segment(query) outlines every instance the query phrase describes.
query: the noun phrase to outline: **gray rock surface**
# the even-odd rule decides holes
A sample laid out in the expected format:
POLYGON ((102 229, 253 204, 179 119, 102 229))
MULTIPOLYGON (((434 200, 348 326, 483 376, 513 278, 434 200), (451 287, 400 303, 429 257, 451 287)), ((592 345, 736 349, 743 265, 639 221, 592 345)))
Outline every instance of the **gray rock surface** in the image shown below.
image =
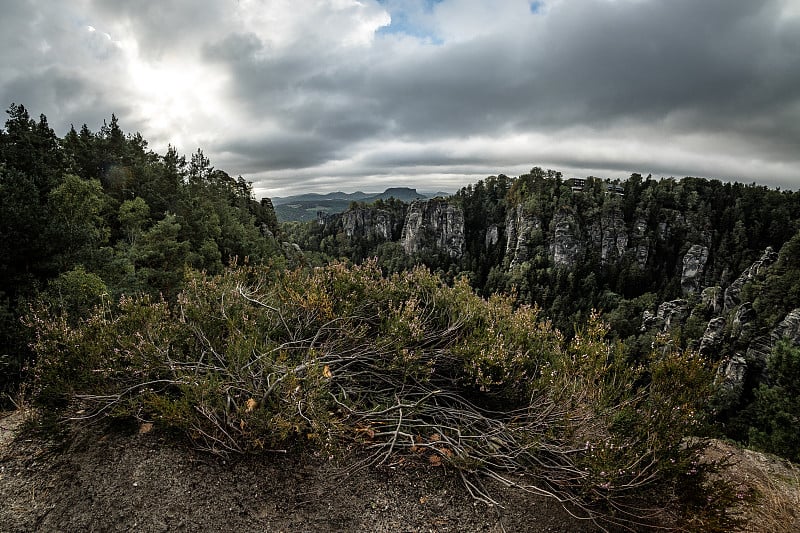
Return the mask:
POLYGON ((492 224, 487 228, 486 232, 484 245, 487 250, 499 242, 500 234, 500 229, 496 224, 492 224))
POLYGON ((647 235, 647 224, 644 219, 638 218, 635 223, 633 230, 632 242, 635 252, 636 260, 640 268, 645 268, 649 255, 650 241, 647 235))
POLYGON ((684 256, 681 277, 681 286, 684 296, 699 290, 705 268, 709 255, 709 250, 707 246, 697 244, 693 244, 684 256))
POLYGON ((437 198, 423 201, 418 200, 413 202, 408 209, 400 243, 407 254, 423 253, 427 250, 440 252, 454 258, 460 257, 463 253, 465 243, 463 211, 458 207, 450 204, 444 199, 437 198))
POLYGON ((724 302, 722 289, 718 285, 713 287, 708 287, 701 292, 701 302, 706 311, 714 315, 719 315, 723 310, 724 302))
POLYGON ((737 354, 723 362, 718 369, 716 378, 723 388, 727 389, 730 400, 734 401, 741 393, 748 370, 748 366, 745 358, 741 355, 737 354))
POLYGON ((711 356, 716 355, 724 339, 726 320, 722 317, 716 317, 710 320, 700 342, 699 351, 705 356, 711 356))
POLYGON ((757 316, 751 304, 747 302, 738 307, 732 319, 731 337, 734 339, 734 345, 740 348, 745 348, 754 338, 756 322, 757 316))
POLYGON ((643 332, 654 329, 658 329, 663 332, 668 332, 677 327, 682 326, 688 316, 688 301, 681 299, 670 301, 659 305, 655 315, 646 310, 643 313, 641 331, 643 332))
POLYGON ((572 213, 565 211, 560 211, 555 215, 551 224, 552 230, 552 241, 550 247, 550 251, 553 263, 557 266, 569 268, 574 268, 578 260, 582 247, 579 228, 576 218, 572 213))
POLYGON ((773 342, 776 342, 784 337, 796 346, 800 346, 800 308, 797 308, 788 313, 786 317, 779 324, 773 331, 771 335, 773 342))
POLYGON ((759 276, 763 275, 766 271, 777 259, 778 255, 771 247, 767 247, 759 259, 757 260, 749 267, 725 290, 724 297, 724 307, 725 311, 731 310, 741 302, 740 296, 743 286, 747 283, 754 280, 759 276))
POLYGON ((341 218, 342 228, 346 236, 351 239, 384 240, 386 241, 391 240, 393 235, 397 230, 400 221, 394 220, 390 212, 386 210, 363 207, 357 207, 343 212, 341 218))
POLYGON ((507 240, 505 257, 510 259, 510 267, 517 266, 530 259, 530 243, 535 232, 541 232, 542 228, 542 222, 540 218, 536 216, 526 212, 523 206, 519 205, 508 213, 506 219, 506 226, 507 240))
POLYGON ((592 246, 600 251, 600 259, 603 264, 618 261, 627 250, 629 238, 624 219, 621 212, 618 209, 603 215, 591 225, 590 236, 592 246))

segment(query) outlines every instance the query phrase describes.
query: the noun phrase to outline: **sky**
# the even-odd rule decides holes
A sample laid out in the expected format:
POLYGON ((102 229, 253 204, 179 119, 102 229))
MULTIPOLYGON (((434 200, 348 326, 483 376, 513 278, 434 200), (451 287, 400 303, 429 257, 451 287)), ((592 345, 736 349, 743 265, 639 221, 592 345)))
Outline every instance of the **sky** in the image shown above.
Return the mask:
POLYGON ((59 136, 85 123, 95 132, 114 112, 126 132, 140 132, 155 151, 163 154, 170 143, 187 155, 201 148, 215 167, 252 182, 257 197, 333 191, 380 191, 391 186, 410 186, 422 191, 452 191, 493 174, 520 175, 535 166, 563 171, 565 176, 625 178, 634 172, 656 176, 695 176, 800 189, 800 0, 199 0, 4 0, 0 22, 0 105, 23 104, 34 117, 43 112, 59 136))

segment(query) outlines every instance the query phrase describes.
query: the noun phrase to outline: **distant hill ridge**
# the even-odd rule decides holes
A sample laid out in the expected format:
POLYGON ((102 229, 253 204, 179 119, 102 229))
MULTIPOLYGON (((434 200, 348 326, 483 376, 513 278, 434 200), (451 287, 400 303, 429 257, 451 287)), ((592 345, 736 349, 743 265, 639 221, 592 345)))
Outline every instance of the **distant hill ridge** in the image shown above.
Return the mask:
POLYGON ((450 196, 447 192, 424 193, 418 192, 415 188, 403 187, 391 187, 380 193, 365 193, 360 191, 349 193, 338 191, 324 194, 318 193, 312 193, 283 197, 271 197, 278 218, 281 222, 290 221, 306 221, 315 219, 317 212, 321 211, 331 214, 344 212, 353 201, 369 203, 379 200, 385 200, 392 198, 405 202, 409 202, 419 199, 425 199, 440 196, 450 196))

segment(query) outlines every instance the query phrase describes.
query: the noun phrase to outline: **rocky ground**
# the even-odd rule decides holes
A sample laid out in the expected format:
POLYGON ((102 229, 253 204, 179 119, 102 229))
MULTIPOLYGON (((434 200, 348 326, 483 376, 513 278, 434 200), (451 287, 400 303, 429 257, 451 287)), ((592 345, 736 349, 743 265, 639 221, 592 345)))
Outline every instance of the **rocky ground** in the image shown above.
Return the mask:
MULTIPOLYGON (((497 486, 489 487, 503 507, 484 505, 473 500, 457 477, 439 468, 391 466, 353 471, 354 456, 334 458, 294 454, 271 453, 263 456, 225 460, 186 449, 145 426, 127 431, 80 430, 61 440, 42 440, 21 430, 25 417, 18 411, 0 416, 0 532, 50 531, 133 531, 260 531, 467 532, 585 532, 599 530, 594 524, 571 517, 557 502, 497 486)), ((741 495, 740 505, 730 511, 743 514, 749 520, 743 531, 780 533, 800 531, 800 468, 774 457, 716 442, 707 451, 711 459, 729 458, 730 466, 723 474, 733 481, 741 495)))
POLYGON ((119 433, 84 430, 58 445, 18 433, 24 417, 17 411, 0 420, 0 531, 14 532, 35 531, 239 531, 359 531, 368 532, 394 531, 576 532, 597 530, 592 524, 573 518, 552 500, 529 496, 498 486, 491 489, 504 507, 475 503, 457 477, 438 468, 381 467, 351 472, 352 457, 335 459, 275 453, 260 457, 224 461, 171 444, 156 431, 119 433))
POLYGON ((718 460, 727 457, 729 462, 729 467, 721 473, 736 487, 739 504, 730 512, 740 514, 746 518, 746 523, 742 531, 770 533, 796 533, 800 531, 800 467, 785 460, 774 456, 740 448, 724 442, 714 441, 706 451, 707 458, 718 460))

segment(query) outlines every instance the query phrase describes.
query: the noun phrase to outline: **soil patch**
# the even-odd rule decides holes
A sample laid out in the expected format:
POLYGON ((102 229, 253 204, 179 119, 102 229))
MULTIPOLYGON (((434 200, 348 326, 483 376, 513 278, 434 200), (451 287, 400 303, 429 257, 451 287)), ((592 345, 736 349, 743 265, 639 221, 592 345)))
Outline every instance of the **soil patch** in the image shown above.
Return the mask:
POLYGON ((51 444, 22 436, 11 439, 22 422, 22 414, 15 413, 0 420, 0 531, 213 531, 340 531, 387 532, 391 531, 582 532, 598 530, 593 524, 573 518, 557 502, 495 485, 490 488, 503 507, 487 505, 473 501, 458 477, 439 468, 375 467, 353 471, 354 456, 333 459, 309 454, 277 454, 224 460, 174 445, 156 430, 131 435, 85 430, 71 437, 68 444, 57 449, 51 444))

